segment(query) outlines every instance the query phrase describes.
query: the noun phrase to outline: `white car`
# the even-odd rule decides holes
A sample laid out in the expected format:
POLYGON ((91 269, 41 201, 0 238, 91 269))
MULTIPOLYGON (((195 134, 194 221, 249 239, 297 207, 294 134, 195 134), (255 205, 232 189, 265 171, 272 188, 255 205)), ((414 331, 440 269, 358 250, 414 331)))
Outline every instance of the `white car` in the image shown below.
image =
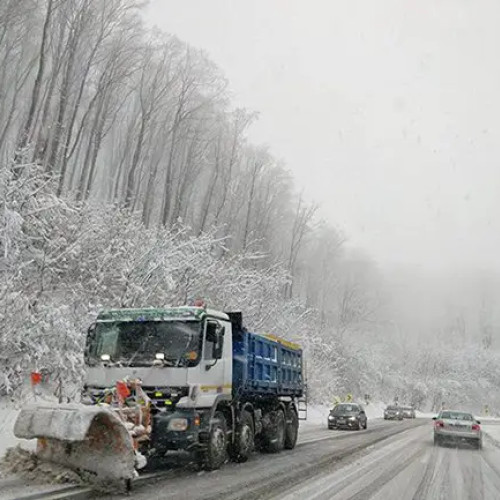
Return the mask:
POLYGON ((482 433, 479 421, 474 418, 472 414, 460 411, 442 410, 437 417, 433 417, 434 423, 434 444, 438 445, 444 442, 466 442, 473 443, 478 449, 482 449, 482 433))

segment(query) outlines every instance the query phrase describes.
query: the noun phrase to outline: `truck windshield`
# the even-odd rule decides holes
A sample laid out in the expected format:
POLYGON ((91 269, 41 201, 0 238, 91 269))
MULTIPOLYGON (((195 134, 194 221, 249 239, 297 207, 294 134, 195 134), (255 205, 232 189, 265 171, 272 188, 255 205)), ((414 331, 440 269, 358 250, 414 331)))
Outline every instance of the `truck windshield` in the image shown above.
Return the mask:
POLYGON ((151 366, 159 353, 161 362, 167 366, 193 366, 198 364, 201 344, 201 321, 161 321, 119 322, 98 322, 94 333, 87 340, 87 361, 90 366, 101 361, 103 356, 109 356, 110 362, 126 366, 151 366))

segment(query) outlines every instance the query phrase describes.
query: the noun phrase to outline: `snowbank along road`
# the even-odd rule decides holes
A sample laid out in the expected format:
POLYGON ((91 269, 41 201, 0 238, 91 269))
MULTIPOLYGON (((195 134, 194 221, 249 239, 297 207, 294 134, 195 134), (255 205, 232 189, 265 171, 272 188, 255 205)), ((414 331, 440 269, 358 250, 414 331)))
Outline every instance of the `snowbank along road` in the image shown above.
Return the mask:
MULTIPOLYGON (((379 500, 404 499, 500 499, 500 447, 496 437, 500 430, 500 424, 486 423, 483 450, 476 450, 465 445, 458 447, 434 447, 432 440, 432 423, 425 418, 401 422, 386 422, 382 420, 371 420, 367 431, 329 431, 322 427, 309 426, 301 433, 300 442, 296 449, 276 456, 256 454, 245 464, 229 464, 215 472, 193 472, 179 456, 169 463, 170 470, 160 477, 139 484, 132 494, 133 498, 144 500, 159 499, 203 499, 207 500, 268 499, 290 500, 299 499, 379 500)), ((19 498, 12 489, 10 493, 0 494, 1 500, 19 498)), ((83 494, 77 498, 93 498, 92 494, 83 494)), ((123 495, 112 495, 109 499, 125 498, 123 495)))

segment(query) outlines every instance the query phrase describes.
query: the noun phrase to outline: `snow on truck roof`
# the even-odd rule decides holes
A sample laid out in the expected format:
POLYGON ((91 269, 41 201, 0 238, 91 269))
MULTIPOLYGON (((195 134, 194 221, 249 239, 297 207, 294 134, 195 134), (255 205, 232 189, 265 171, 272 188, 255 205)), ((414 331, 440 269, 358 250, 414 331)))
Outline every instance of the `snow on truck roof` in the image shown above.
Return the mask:
POLYGON ((206 316, 214 317, 220 319, 229 320, 227 314, 217 311, 200 307, 184 306, 179 307, 165 308, 132 308, 112 309, 101 311, 97 317, 97 321, 136 321, 141 319, 148 320, 155 320, 160 321, 167 318, 190 319, 200 320, 206 316))

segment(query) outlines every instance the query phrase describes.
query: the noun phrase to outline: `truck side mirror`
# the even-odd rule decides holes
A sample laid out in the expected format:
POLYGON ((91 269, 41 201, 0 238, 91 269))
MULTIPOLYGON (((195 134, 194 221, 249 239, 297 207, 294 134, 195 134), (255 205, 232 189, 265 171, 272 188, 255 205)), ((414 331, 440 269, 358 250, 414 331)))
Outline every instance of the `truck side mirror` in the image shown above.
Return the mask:
POLYGON ((94 339, 96 335, 96 325, 95 323, 91 325, 90 325, 87 331, 87 337, 85 342, 84 355, 84 360, 87 362, 90 354, 90 349, 91 343, 90 341, 94 339))
POLYGON ((218 342, 220 343, 215 344, 213 351, 213 355, 214 359, 221 359, 222 357, 223 346, 222 342, 218 342))
POLYGON ((217 325, 215 335, 215 341, 213 351, 213 355, 214 359, 220 359, 222 358, 224 338, 225 329, 222 325, 218 324, 217 325))
POLYGON ((213 351, 215 360, 216 359, 221 359, 222 357, 223 352, 224 334, 224 327, 222 327, 217 331, 216 336, 216 340, 213 351))

